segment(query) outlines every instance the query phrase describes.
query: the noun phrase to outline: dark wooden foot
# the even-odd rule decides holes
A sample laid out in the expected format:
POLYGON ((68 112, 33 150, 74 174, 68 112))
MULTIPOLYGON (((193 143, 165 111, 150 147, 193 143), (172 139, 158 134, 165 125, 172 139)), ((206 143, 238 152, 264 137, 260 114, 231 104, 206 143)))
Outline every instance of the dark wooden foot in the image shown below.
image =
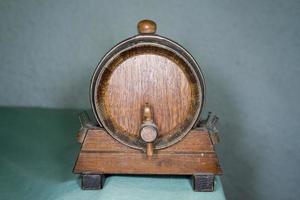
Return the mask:
POLYGON ((193 181, 192 179, 193 185, 193 187, 194 191, 199 192, 212 192, 214 189, 214 175, 212 174, 196 174, 198 175, 193 175, 193 181))
POLYGON ((93 190, 102 189, 104 184, 105 178, 104 174, 82 174, 82 177, 81 188, 85 190, 93 190))

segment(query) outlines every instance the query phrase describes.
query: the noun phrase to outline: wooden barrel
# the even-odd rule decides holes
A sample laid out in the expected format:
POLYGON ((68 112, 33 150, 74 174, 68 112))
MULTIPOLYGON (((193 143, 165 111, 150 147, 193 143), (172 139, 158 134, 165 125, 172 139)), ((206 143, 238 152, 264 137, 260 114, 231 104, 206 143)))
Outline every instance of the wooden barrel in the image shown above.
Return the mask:
POLYGON ((150 106, 153 117, 153 122, 157 129, 157 137, 154 143, 154 148, 159 149, 167 147, 179 141, 188 133, 198 120, 204 101, 205 86, 203 77, 200 69, 193 57, 182 47, 176 43, 164 37, 155 34, 156 26, 154 22, 147 20, 143 20, 138 25, 139 34, 118 44, 109 51, 102 59, 99 63, 92 77, 90 93, 90 98, 93 111, 97 120, 107 131, 111 136, 120 142, 131 147, 139 149, 145 148, 145 142, 141 139, 140 132, 143 121, 143 107, 146 105, 150 106))

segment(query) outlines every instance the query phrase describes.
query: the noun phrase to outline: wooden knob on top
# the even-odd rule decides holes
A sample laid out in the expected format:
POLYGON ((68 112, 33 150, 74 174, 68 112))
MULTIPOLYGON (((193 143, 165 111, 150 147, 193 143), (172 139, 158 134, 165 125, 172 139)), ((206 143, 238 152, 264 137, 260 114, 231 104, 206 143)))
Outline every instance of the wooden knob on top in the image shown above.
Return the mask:
POLYGON ((142 34, 154 34, 156 31, 156 27, 157 27, 155 22, 147 19, 140 21, 137 26, 138 30, 139 33, 142 34))

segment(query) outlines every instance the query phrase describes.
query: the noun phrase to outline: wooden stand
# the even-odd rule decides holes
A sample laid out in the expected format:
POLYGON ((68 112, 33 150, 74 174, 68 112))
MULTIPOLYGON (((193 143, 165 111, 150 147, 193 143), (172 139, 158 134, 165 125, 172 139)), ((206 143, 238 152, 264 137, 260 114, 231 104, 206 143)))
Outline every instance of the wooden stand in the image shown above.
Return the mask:
POLYGON ((141 150, 134 149, 120 143, 111 137, 104 129, 97 127, 91 127, 85 129, 81 136, 83 138, 80 152, 73 170, 74 173, 82 175, 82 189, 100 189, 103 187, 104 177, 105 174, 131 174, 176 175, 193 175, 193 186, 195 191, 213 191, 214 180, 214 176, 222 174, 218 159, 214 149, 214 142, 215 140, 206 128, 199 128, 193 130, 179 142, 167 148, 159 150, 155 150, 153 156, 147 157, 146 153, 141 150))
POLYGON ((90 91, 90 97, 92 108, 99 126, 93 126, 85 112, 80 117, 82 127, 77 138, 82 145, 73 172, 82 175, 82 189, 102 189, 104 174, 131 174, 164 175, 193 175, 194 191, 213 191, 214 181, 214 176, 222 174, 218 159, 213 146, 218 142, 217 131, 215 127, 218 118, 209 114, 206 120, 199 120, 205 96, 205 86, 203 76, 199 66, 193 58, 184 48, 172 41, 156 34, 156 23, 150 20, 143 20, 138 23, 138 35, 130 38, 118 44, 110 51, 105 56, 99 63, 92 77, 90 91))

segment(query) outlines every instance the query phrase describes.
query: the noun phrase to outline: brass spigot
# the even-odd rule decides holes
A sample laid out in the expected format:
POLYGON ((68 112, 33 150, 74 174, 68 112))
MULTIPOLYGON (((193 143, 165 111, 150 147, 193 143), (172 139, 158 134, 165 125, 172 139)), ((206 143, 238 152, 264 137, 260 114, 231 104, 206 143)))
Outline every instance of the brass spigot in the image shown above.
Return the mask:
POLYGON ((146 152, 147 156, 151 156, 153 155, 154 147, 154 142, 157 137, 158 133, 157 127, 154 122, 153 119, 153 113, 149 104, 147 102, 144 107, 142 109, 142 116, 143 114, 142 124, 140 130, 140 135, 143 141, 146 142, 146 152))

